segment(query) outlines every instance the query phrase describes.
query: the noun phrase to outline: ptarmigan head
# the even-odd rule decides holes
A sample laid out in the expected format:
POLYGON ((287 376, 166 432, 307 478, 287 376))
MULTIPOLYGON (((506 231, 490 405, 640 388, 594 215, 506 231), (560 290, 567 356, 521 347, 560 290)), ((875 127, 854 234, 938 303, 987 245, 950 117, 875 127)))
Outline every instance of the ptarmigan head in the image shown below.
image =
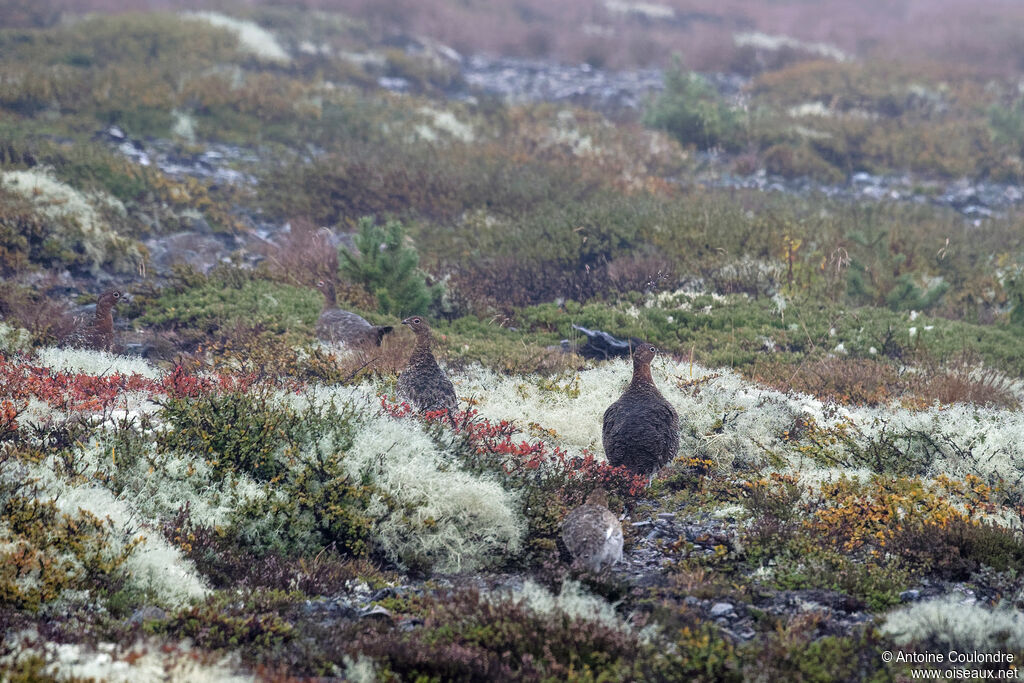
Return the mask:
POLYGON ((608 495, 606 490, 602 488, 595 488, 588 496, 586 500, 586 504, 608 507, 608 495))
POLYGON ((333 281, 322 279, 316 283, 316 287, 320 292, 324 294, 326 301, 335 305, 336 299, 335 287, 333 281))
POLYGON ((426 321, 421 316, 412 316, 403 320, 402 324, 411 327, 409 328, 418 336, 430 335, 430 328, 426 321))
POLYGON ((634 363, 644 365, 650 364, 658 352, 657 347, 645 342, 634 347, 633 354, 634 363))
POLYGON ((124 292, 116 289, 104 291, 98 298, 97 303, 97 308, 104 308, 109 309, 121 301, 127 298, 124 292))

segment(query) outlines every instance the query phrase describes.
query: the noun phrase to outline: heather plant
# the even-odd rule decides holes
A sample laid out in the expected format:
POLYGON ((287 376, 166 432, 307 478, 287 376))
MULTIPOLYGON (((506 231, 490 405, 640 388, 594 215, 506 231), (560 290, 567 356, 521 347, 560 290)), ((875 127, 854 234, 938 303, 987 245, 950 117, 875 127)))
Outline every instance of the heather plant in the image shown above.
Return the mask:
POLYGON ((1005 528, 988 521, 955 519, 949 522, 928 522, 903 526, 893 540, 893 546, 899 548, 907 561, 924 572, 944 579, 958 581, 967 580, 983 567, 989 567, 997 571, 1003 572, 1019 567, 1024 558, 1024 547, 1018 531, 1005 528))
POLYGON ((214 595, 202 603, 185 607, 165 621, 157 622, 151 629, 157 632, 171 634, 179 638, 188 637, 206 649, 215 650, 231 647, 235 649, 240 648, 252 654, 274 649, 290 642, 296 635, 294 627, 285 617, 302 596, 284 591, 265 590, 247 591, 240 601, 225 595, 214 595))
POLYGON ((636 650, 640 645, 635 634, 607 624, 564 613, 534 610, 525 600, 493 600, 471 589, 439 596, 423 607, 423 627, 404 633, 372 629, 356 635, 352 649, 374 659, 381 670, 400 677, 483 678, 496 681, 540 680, 550 677, 573 678, 582 672, 614 679, 629 677, 644 670, 645 665, 636 650), (506 651, 512 656, 501 657, 506 651))

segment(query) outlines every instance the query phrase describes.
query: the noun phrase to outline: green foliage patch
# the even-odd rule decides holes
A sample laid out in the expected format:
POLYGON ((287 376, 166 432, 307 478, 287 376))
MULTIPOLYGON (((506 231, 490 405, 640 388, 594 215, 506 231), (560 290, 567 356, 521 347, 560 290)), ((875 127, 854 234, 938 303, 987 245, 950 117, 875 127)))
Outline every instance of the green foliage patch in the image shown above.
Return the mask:
POLYGON ((431 305, 440 299, 443 287, 440 283, 427 287, 423 273, 419 269, 419 256, 415 248, 406 244, 405 229, 400 222, 390 221, 379 227, 371 217, 362 217, 359 222, 359 231, 354 240, 358 253, 344 248, 339 249, 340 271, 352 281, 363 286, 377 299, 380 313, 403 317, 416 313, 425 314, 431 305))
POLYGON ((320 310, 322 297, 315 290, 277 283, 254 277, 252 273, 232 268, 222 268, 211 272, 209 277, 190 273, 175 286, 164 290, 140 318, 142 323, 168 329, 189 328, 197 330, 208 336, 233 326, 258 327, 277 334, 290 334, 310 338, 320 310))

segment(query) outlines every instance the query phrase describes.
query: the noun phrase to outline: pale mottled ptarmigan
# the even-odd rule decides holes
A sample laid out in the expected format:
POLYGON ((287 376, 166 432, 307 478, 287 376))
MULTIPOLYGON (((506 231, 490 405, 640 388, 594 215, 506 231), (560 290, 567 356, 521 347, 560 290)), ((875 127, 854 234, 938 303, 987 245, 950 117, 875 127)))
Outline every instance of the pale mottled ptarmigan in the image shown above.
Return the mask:
POLYGON ((453 424, 457 405, 457 399, 453 384, 438 364, 430 348, 432 338, 431 329, 419 315, 403 319, 402 324, 409 326, 416 335, 416 344, 405 368, 400 374, 397 385, 397 394, 399 399, 407 402, 419 412, 430 412, 446 409, 453 424))
POLYGON ((605 410, 603 421, 603 445, 609 464, 613 466, 625 466, 634 473, 651 477, 662 467, 673 460, 677 456, 679 445, 679 419, 676 410, 662 395, 653 382, 650 365, 658 350, 652 345, 645 342, 638 345, 633 352, 634 367, 632 381, 619 399, 605 410))
POLYGON ((115 351, 115 340, 113 324, 113 310, 115 305, 126 297, 122 291, 115 289, 104 291, 98 298, 93 319, 80 321, 75 330, 65 339, 65 343, 70 346, 110 352, 115 351))
POLYGON ((596 573, 605 565, 610 566, 621 560, 623 551, 623 532, 620 522, 608 507, 607 492, 599 487, 589 495, 584 504, 572 510, 563 521, 561 529, 563 542, 574 559, 574 563, 596 573))
POLYGON ((324 294, 324 304, 316 326, 316 334, 320 340, 328 342, 339 342, 352 346, 379 346, 384 336, 394 329, 390 326, 375 326, 357 314, 341 309, 337 306, 335 284, 329 280, 320 280, 316 287, 324 294))

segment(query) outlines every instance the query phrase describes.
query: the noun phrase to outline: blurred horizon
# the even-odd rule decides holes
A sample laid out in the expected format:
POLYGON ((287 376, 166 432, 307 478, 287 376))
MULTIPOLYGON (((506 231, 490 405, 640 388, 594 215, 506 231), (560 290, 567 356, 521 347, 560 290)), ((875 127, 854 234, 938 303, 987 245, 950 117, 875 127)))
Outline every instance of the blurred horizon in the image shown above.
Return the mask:
POLYGON ((846 2, 839 0, 784 0, 768 3, 752 3, 735 0, 665 0, 657 3, 616 0, 570 0, 554 3, 537 0, 501 0, 492 3, 469 0, 308 0, 304 2, 196 2, 189 0, 13 0, 0 4, 0 24, 5 28, 48 27, 88 12, 211 10, 239 14, 248 10, 297 9, 347 14, 381 35, 411 35, 438 40, 463 54, 539 58, 619 69, 668 65, 673 54, 679 54, 689 68, 701 71, 750 72, 760 46, 773 39, 792 39, 782 46, 796 52, 831 51, 861 60, 894 59, 914 65, 932 63, 989 77, 1010 76, 1024 67, 1024 4, 1007 0, 917 0, 846 2))

